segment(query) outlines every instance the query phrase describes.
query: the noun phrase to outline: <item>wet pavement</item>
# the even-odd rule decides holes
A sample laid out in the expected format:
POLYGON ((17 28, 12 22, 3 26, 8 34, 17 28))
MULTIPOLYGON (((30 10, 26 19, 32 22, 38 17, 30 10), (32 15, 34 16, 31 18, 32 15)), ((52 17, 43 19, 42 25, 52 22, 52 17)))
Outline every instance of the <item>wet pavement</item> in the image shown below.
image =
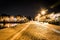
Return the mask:
POLYGON ((60 26, 49 24, 47 23, 32 22, 32 21, 25 24, 22 24, 15 27, 15 28, 6 28, 6 29, 2 29, 2 30, 0 30, 0 40, 60 40, 60 26), (58 32, 56 32, 57 30, 58 32), (16 32, 14 33, 14 32, 16 32), (13 35, 14 34, 14 35, 13 35), (5 37, 4 37, 5 36, 5 37))

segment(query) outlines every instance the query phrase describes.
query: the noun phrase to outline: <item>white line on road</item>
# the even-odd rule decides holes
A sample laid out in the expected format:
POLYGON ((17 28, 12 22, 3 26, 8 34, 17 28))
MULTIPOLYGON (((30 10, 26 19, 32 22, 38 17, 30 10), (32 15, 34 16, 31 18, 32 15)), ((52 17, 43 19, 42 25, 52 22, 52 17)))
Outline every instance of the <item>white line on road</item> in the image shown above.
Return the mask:
MULTIPOLYGON (((21 36, 21 33, 24 31, 29 27, 30 24, 38 24, 38 25, 41 25, 42 27, 49 28, 51 30, 57 33, 60 33, 60 31, 56 30, 57 29, 51 28, 46 25, 49 25, 45 23, 45 24, 44 23, 41 24, 41 23, 38 23, 38 22, 32 21, 27 23, 26 27, 22 29, 21 31, 18 32, 18 33, 16 33, 16 35, 15 35, 10 40, 14 40, 17 39, 18 35, 21 36), (44 24, 44 25, 43 25, 44 24)), ((48 38, 47 39, 48 39, 48 38)))
POLYGON ((19 35, 20 37, 21 34, 19 33, 21 33, 27 29, 29 27, 30 23, 27 23, 27 26, 17 33, 9 40, 15 40, 18 36, 19 35))

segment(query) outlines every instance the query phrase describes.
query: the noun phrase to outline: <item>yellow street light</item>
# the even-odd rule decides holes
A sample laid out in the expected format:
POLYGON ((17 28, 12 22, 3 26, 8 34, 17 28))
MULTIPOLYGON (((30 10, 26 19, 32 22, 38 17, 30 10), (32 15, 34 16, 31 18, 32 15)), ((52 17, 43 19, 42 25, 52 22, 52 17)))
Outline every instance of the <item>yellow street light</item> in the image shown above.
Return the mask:
POLYGON ((41 9, 41 15, 45 15, 46 14, 48 10, 46 9, 41 9))
POLYGON ((44 11, 41 11, 41 14, 44 15, 46 14, 46 11, 42 10, 44 11))

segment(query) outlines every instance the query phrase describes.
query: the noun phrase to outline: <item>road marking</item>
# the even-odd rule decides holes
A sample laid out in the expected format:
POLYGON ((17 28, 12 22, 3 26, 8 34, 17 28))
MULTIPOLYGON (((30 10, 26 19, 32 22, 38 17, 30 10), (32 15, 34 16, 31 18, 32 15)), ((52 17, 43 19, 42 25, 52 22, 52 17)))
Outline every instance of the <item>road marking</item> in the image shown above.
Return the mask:
MULTIPOLYGON (((25 28, 22 29, 22 30, 17 33, 10 40, 14 40, 17 39, 17 36, 18 38, 22 35, 20 33, 21 33, 24 31, 29 27, 30 24, 38 24, 39 25, 39 23, 34 21, 31 21, 25 24, 27 24, 25 28), (19 37, 18 37, 19 34, 19 37)), ((57 31, 56 29, 48 27, 47 24, 44 24, 44 23, 41 24, 40 22, 40 24, 42 27, 49 28, 51 30, 55 32, 60 33, 59 31, 57 31), (44 24, 44 25, 43 24, 44 24)), ((44 34, 41 34, 43 36, 44 34)), ((48 38, 47 39, 48 39, 48 38)))
POLYGON ((15 40, 19 34, 20 37, 21 36, 20 33, 21 33, 27 29, 29 27, 30 23, 27 23, 27 26, 17 33, 9 40, 15 40))

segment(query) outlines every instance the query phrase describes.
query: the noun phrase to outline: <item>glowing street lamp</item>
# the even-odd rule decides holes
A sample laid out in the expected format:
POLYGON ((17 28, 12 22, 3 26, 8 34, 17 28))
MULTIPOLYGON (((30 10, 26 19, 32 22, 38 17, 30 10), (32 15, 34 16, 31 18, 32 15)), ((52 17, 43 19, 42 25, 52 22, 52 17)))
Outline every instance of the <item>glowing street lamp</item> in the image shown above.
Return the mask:
MULTIPOLYGON (((44 8, 44 9, 39 10, 39 12, 35 18, 36 21, 40 21, 42 16, 44 16, 47 12, 48 10, 44 8)), ((45 20, 45 17, 44 18, 45 20)))
POLYGON ((42 10, 44 11, 41 11, 41 14, 44 15, 46 14, 46 11, 42 10))
POLYGON ((44 9, 41 9, 41 15, 45 15, 48 10, 44 9))

